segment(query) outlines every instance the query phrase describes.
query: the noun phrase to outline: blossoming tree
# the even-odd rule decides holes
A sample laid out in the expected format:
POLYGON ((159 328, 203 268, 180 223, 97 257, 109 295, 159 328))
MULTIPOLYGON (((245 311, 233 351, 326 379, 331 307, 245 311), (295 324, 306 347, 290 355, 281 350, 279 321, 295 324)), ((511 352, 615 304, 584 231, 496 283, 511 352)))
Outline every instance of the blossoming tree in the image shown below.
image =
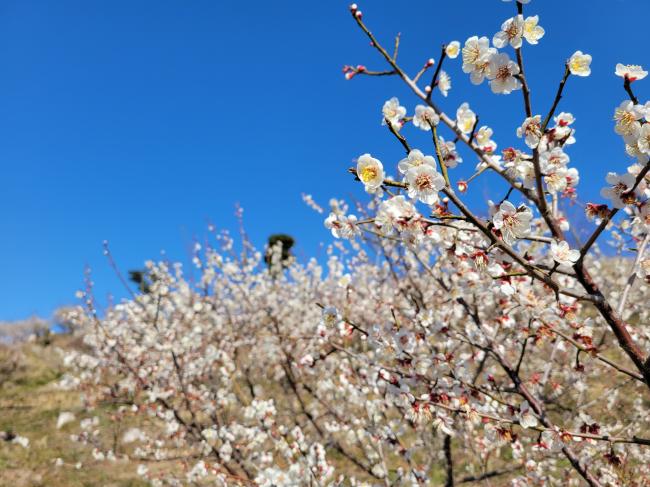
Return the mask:
MULTIPOLYGON (((404 158, 391 164, 399 177, 388 178, 389 166, 366 152, 350 171, 371 196, 367 205, 333 200, 325 224, 336 239, 329 248, 326 270, 313 259, 306 264, 281 262, 281 247, 270 253, 270 269, 247 241, 239 253, 226 233, 196 247, 194 264, 201 273, 194 283, 185 278, 180 265, 149 262, 150 290, 97 315, 90 285, 83 295, 87 311, 73 313, 84 329, 88 351, 68 355, 78 372, 63 379, 66 386, 82 388, 89 409, 100 400, 119 404, 116 421, 147 417, 123 439, 121 450, 99 440, 90 421, 75 438, 93 445, 96 457, 133 460, 142 476, 155 484, 295 486, 300 485, 447 485, 485 481, 498 485, 647 485, 650 480, 650 337, 648 308, 650 260, 646 255, 649 236, 650 103, 640 104, 631 85, 648 74, 637 66, 616 66, 627 98, 614 112, 615 127, 633 161, 623 174, 608 173, 602 195, 609 203, 586 203, 585 213, 596 224, 583 242, 573 234, 562 202, 577 201, 578 169, 569 167, 575 117, 558 110, 567 82, 590 74, 591 57, 579 51, 567 58, 556 95, 542 114, 534 111, 522 52, 545 37, 537 16, 525 16, 523 0, 491 39, 476 36, 444 45, 438 63, 430 58, 413 77, 398 63, 397 46, 391 55, 369 29, 357 5, 349 7, 353 18, 388 67, 382 71, 346 65, 345 76, 394 76, 407 85, 417 101, 412 114, 393 96, 381 109, 387 132, 404 150, 404 158), (451 76, 441 68, 459 57, 473 85, 487 82, 494 94, 522 95, 522 124, 503 136, 514 144, 498 152, 494 134, 464 102, 451 117, 435 99, 451 90, 451 76), (490 171, 506 182, 507 190, 484 208, 472 208, 463 199, 473 181, 490 171), (634 252, 632 258, 602 257, 596 241, 605 233, 634 252), (478 161, 475 174, 466 180, 453 178, 462 147, 478 161), (411 129, 430 132, 431 146, 416 148, 408 140, 411 129)), ((310 197, 304 198, 317 212, 324 212, 310 197)))

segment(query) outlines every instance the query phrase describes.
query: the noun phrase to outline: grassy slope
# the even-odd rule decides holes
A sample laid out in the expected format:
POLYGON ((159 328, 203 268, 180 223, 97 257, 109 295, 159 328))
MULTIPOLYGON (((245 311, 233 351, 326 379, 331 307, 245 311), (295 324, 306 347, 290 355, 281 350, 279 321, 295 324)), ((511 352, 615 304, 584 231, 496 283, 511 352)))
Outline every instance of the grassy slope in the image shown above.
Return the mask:
MULTIPOLYGON (((15 443, 0 441, 0 486, 62 486, 66 487, 89 486, 104 486, 119 487, 148 485, 138 480, 133 466, 122 462, 96 461, 89 455, 87 448, 70 441, 70 434, 78 432, 79 419, 84 419, 78 394, 60 390, 55 387, 56 382, 63 372, 61 360, 55 348, 70 346, 70 337, 53 337, 54 342, 47 347, 37 344, 28 344, 12 349, 0 345, 0 431, 10 431, 30 439, 30 447, 26 449, 15 443), (77 415, 77 420, 57 430, 56 424, 60 411, 71 411, 77 415), (53 464, 58 457, 66 463, 58 468, 53 464), (76 462, 83 462, 80 469, 75 468, 76 462)), ((96 415, 105 422, 110 410, 105 406, 97 409, 96 415)))

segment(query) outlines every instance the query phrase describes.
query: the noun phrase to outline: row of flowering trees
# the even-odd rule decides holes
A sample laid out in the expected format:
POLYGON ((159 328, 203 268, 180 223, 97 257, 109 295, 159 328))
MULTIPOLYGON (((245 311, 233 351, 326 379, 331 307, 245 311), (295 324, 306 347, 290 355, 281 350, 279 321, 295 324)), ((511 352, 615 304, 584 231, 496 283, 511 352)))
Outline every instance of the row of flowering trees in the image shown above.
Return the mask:
MULTIPOLYGON (((153 485, 382 486, 452 485, 483 481, 496 485, 647 485, 650 481, 650 399, 649 258, 645 255, 649 236, 650 104, 640 104, 631 85, 648 74, 637 66, 616 66, 628 99, 614 111, 615 127, 633 161, 626 170, 609 173, 603 195, 609 203, 588 203, 584 210, 595 225, 583 242, 574 237, 562 202, 577 202, 578 169, 570 166, 569 146, 575 142, 572 114, 557 111, 566 84, 572 76, 589 76, 591 57, 578 51, 567 60, 556 96, 542 116, 534 112, 522 54, 525 44, 535 45, 546 35, 537 16, 524 16, 524 1, 518 1, 515 16, 505 21, 492 39, 477 36, 444 45, 438 64, 430 59, 412 78, 397 62, 397 46, 391 55, 368 29, 356 4, 350 14, 388 66, 385 71, 372 71, 362 65, 344 67, 345 76, 397 76, 412 90, 418 101, 412 115, 393 97, 383 105, 383 125, 405 152, 392 179, 380 160, 364 153, 350 171, 372 197, 365 206, 332 199, 325 223, 337 240, 329 247, 327 265, 283 261, 279 246, 268 260, 245 241, 239 251, 226 233, 197 246, 194 261, 200 277, 190 282, 176 263, 148 263, 149 290, 98 315, 89 285, 83 294, 86 311, 73 310, 67 318, 84 331, 87 350, 67 356, 77 372, 64 378, 67 386, 81 388, 88 409, 106 400, 120 405, 115 420, 139 423, 123 444, 103 442, 90 421, 75 439, 92 445, 97 458, 130 459, 153 485), (473 84, 488 82, 493 93, 522 92, 522 125, 513 131, 513 146, 498 151, 493 131, 463 102, 453 119, 433 101, 451 89, 451 76, 441 68, 459 56, 473 84), (473 180, 488 172, 496 173, 508 188, 485 208, 471 208, 463 199, 473 180), (603 258, 596 242, 603 233, 633 252, 632 258, 603 258), (476 173, 466 180, 455 180, 454 171, 464 150, 478 160, 476 173), (410 146, 407 124, 432 134, 429 148, 410 146)), ((323 211, 309 196, 305 199, 318 213, 323 211)))

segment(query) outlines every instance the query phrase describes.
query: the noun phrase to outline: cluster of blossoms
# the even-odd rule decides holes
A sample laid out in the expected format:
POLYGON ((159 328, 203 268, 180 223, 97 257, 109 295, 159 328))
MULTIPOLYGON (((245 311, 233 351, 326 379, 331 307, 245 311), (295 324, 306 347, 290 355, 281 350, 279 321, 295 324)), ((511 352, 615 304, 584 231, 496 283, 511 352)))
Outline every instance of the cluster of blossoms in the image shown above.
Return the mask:
MULTIPOLYGON (((398 74, 419 98, 412 114, 393 97, 382 106, 382 122, 405 153, 392 162, 400 179, 388 177, 389 167, 366 152, 350 170, 369 194, 367 204, 331 200, 325 225, 336 239, 327 249, 327 262, 282 262, 279 246, 268 261, 247 242, 239 252, 227 233, 194 250, 195 279, 186 278, 180 265, 163 262, 147 264, 148 291, 111 308, 98 318, 90 288, 83 293, 87 313, 74 312, 77 325, 84 333, 85 352, 71 353, 66 361, 77 370, 62 381, 66 386, 79 387, 89 408, 105 400, 121 404, 117 416, 148 418, 118 454, 91 432, 96 426, 84 423, 75 439, 92 445, 95 459, 135 462, 141 475, 155 485, 362 486, 425 486, 446 475, 446 484, 494 479, 514 487, 536 485, 640 486, 650 482, 649 396, 650 388, 649 274, 648 243, 648 104, 638 103, 629 85, 647 74, 638 66, 616 66, 632 99, 615 110, 615 128, 635 162, 622 177, 611 173, 604 194, 612 204, 588 203, 584 211, 599 223, 584 243, 572 237, 562 203, 577 204, 578 170, 569 167, 568 147, 575 142, 574 115, 556 110, 569 77, 589 75, 591 57, 578 51, 566 61, 564 78, 552 107, 544 117, 533 112, 520 55, 515 62, 499 49, 535 44, 545 35, 537 16, 525 17, 520 0, 516 16, 506 20, 493 38, 477 37, 448 43, 431 82, 423 89, 417 83, 434 62, 430 59, 415 77, 409 77, 366 27, 356 4, 351 7, 353 18, 390 66, 386 73, 346 67, 346 75, 398 74), (451 118, 431 101, 435 90, 445 96, 451 84, 440 64, 462 55, 464 70, 477 85, 487 78, 494 92, 507 93, 522 87, 525 121, 509 134, 513 144, 498 152, 493 130, 464 102, 451 118), (474 179, 490 172, 506 185, 482 212, 473 209, 461 197, 474 179), (595 243, 605 229, 618 250, 634 248, 634 258, 605 256, 595 243), (465 180, 456 180, 462 150, 478 159, 475 172, 465 180), (409 122, 434 142, 430 152, 410 146, 409 122), (449 130, 446 141, 437 131, 449 130)), ((325 210, 307 195, 305 202, 320 214, 325 210)))

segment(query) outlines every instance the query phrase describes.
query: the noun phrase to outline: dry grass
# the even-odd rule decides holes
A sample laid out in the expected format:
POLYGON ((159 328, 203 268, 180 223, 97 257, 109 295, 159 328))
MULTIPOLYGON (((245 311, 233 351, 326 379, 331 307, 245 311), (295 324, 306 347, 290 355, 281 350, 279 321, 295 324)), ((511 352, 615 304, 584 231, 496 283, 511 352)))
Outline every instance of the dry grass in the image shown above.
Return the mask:
MULTIPOLYGON (((63 372, 60 355, 56 348, 76 346, 72 337, 56 336, 48 347, 35 343, 10 346, 0 345, 0 427, 0 431, 13 433, 30 439, 30 447, 26 449, 15 443, 0 440, 0 486, 60 486, 64 487, 93 486, 121 487, 148 485, 137 479, 133 466, 124 462, 96 461, 89 455, 88 448, 70 441, 70 434, 78 431, 78 420, 89 417, 82 412, 79 394, 59 389, 54 385, 63 372), (57 419, 61 411, 71 411, 77 415, 77 421, 64 426, 60 429, 56 428, 57 419), (60 457, 65 465, 57 467, 55 462, 60 457), (81 462, 80 469, 74 466, 81 462)), ((104 405, 95 411, 101 422, 107 422, 111 407, 104 405)))

